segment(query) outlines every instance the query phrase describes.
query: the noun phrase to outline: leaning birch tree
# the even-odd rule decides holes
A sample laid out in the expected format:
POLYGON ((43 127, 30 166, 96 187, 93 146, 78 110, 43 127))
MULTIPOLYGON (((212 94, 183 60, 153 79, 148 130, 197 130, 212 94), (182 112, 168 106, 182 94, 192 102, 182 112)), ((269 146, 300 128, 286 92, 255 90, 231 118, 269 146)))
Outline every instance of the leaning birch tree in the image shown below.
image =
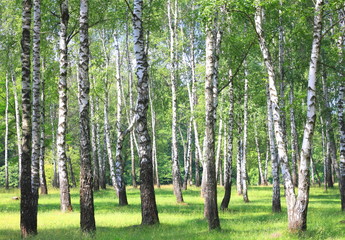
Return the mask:
POLYGON ((300 163, 299 170, 298 195, 295 194, 291 176, 289 169, 287 151, 280 122, 280 116, 277 91, 275 85, 275 73, 270 53, 268 49, 262 25, 263 13, 262 8, 260 4, 260 0, 255 0, 256 9, 255 18, 255 27, 264 61, 268 75, 269 87, 269 94, 272 106, 276 144, 278 148, 278 154, 281 165, 284 180, 287 205, 288 221, 289 231, 305 231, 307 227, 307 214, 309 199, 309 166, 316 115, 316 81, 317 63, 319 56, 321 39, 322 21, 322 12, 323 0, 317 0, 315 3, 315 12, 313 28, 313 38, 311 56, 309 67, 307 98, 307 117, 304 129, 302 147, 300 155, 300 163))

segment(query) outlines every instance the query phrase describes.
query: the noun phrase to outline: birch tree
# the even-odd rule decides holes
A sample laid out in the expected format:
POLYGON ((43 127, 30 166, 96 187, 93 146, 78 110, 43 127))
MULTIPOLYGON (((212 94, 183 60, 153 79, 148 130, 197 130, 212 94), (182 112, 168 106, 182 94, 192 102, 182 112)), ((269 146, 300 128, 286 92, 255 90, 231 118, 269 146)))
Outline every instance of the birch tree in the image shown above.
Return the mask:
POLYGON ((204 214, 208 221, 209 229, 220 229, 220 224, 218 215, 217 198, 217 185, 215 173, 215 121, 216 123, 215 114, 216 109, 215 104, 216 100, 214 94, 214 82, 215 74, 217 74, 215 70, 215 63, 216 59, 215 52, 216 40, 217 36, 216 31, 212 28, 216 25, 209 23, 210 26, 207 26, 206 33, 206 69, 205 92, 205 104, 206 116, 205 120, 206 122, 205 126, 204 159, 204 166, 206 169, 205 194, 204 192, 205 199, 204 202, 204 214))
POLYGON ((178 203, 183 202, 183 198, 180 183, 180 174, 178 157, 177 128, 177 99, 176 95, 177 87, 177 73, 176 66, 177 62, 176 55, 176 45, 175 47, 177 24, 177 0, 175 0, 174 12, 174 16, 172 16, 172 9, 171 2, 172 1, 168 0, 168 15, 170 35, 170 50, 171 72, 170 77, 171 81, 172 101, 172 172, 174 193, 176 197, 176 200, 178 203))
MULTIPOLYGON (((247 186, 247 163, 246 165, 247 159, 247 139, 248 129, 247 131, 248 125, 248 73, 246 68, 244 72, 245 77, 244 82, 244 112, 243 119, 244 123, 243 132, 243 152, 241 165, 242 183, 242 190, 243 198, 244 202, 249 202, 247 186)), ((246 66, 246 62, 244 62, 245 67, 246 66)))
POLYGON ((79 30, 80 38, 79 65, 79 114, 80 136, 80 189, 80 227, 83 232, 94 232, 96 229, 94 214, 93 189, 93 179, 91 166, 90 145, 90 130, 89 101, 89 93, 90 89, 89 76, 89 45, 88 30, 89 26, 88 21, 88 0, 80 0, 80 16, 79 20, 80 26, 79 30))
MULTIPOLYGON (((40 177, 40 190, 41 188, 40 194, 48 194, 48 189, 46 180, 45 167, 45 129, 44 125, 45 121, 45 90, 44 77, 42 82, 41 80, 41 110, 40 118, 41 123, 40 128, 40 148, 39 165, 40 171, 39 169, 40 177)), ((44 70, 44 64, 42 64, 42 70, 44 70)))
POLYGON ((122 88, 122 84, 120 72, 120 55, 119 44, 118 39, 116 33, 114 33, 115 51, 115 58, 116 74, 115 79, 116 77, 117 100, 116 124, 117 136, 116 148, 115 167, 115 172, 117 188, 117 191, 119 199, 119 205, 128 205, 126 192, 126 188, 124 178, 124 161, 122 158, 122 150, 124 138, 125 136, 121 129, 122 125, 122 99, 121 95, 122 88))
POLYGON ((62 212, 67 212, 72 211, 72 208, 70 194, 67 166, 66 143, 67 116, 67 69, 68 65, 67 54, 67 32, 69 17, 68 4, 68 0, 61 1, 60 9, 61 13, 60 20, 60 40, 59 44, 60 52, 60 72, 58 88, 59 90, 59 101, 58 118, 57 141, 57 151, 59 171, 60 203, 60 208, 62 212))
POLYGON ((233 139, 234 117, 234 98, 233 81, 233 77, 231 69, 230 69, 228 74, 229 76, 229 106, 228 117, 229 115, 228 122, 229 131, 228 129, 227 151, 227 156, 225 164, 225 172, 224 189, 225 191, 223 199, 220 208, 224 210, 225 209, 227 209, 230 201, 231 196, 232 174, 232 163, 233 143, 233 139))
POLYGON ((141 203, 142 225, 149 225, 158 224, 159 222, 158 214, 155 197, 153 181, 152 152, 151 141, 147 126, 148 93, 148 63, 145 51, 143 20, 143 0, 134 0, 133 21, 133 32, 134 50, 136 62, 136 74, 138 81, 137 90, 138 88, 138 96, 136 108, 137 121, 136 130, 138 138, 140 165, 140 177, 141 185, 140 183, 141 203))
POLYGON ((9 132, 8 125, 8 116, 9 98, 9 88, 8 84, 9 80, 8 78, 8 74, 6 74, 5 84, 6 98, 5 96, 6 101, 5 112, 5 139, 4 143, 5 147, 5 189, 9 189, 9 179, 8 162, 8 130, 9 132))
POLYGON ((13 87, 13 91, 15 107, 15 112, 16 130, 17 143, 18 159, 19 178, 19 186, 20 188, 21 176, 21 168, 22 158, 21 137, 22 139, 21 125, 20 116, 18 99, 17 88, 16 79, 14 73, 12 69, 11 75, 11 79, 13 87))
POLYGON ((263 12, 259 1, 255 1, 256 8, 255 19, 255 26, 261 50, 268 75, 269 85, 269 94, 272 105, 276 144, 277 143, 279 160, 281 164, 285 187, 285 191, 287 204, 288 220, 289 229, 292 231, 304 231, 307 227, 307 213, 309 198, 309 165, 311 152, 311 148, 316 115, 315 102, 315 90, 317 66, 317 61, 319 57, 321 37, 322 21, 322 10, 323 0, 317 0, 315 4, 315 12, 313 28, 313 38, 310 65, 309 64, 307 107, 307 117, 303 137, 302 147, 300 157, 298 192, 297 196, 295 195, 291 175, 288 166, 288 162, 287 151, 284 142, 283 132, 280 123, 280 116, 277 93, 275 85, 275 74, 270 54, 266 42, 262 25, 263 12))
POLYGON ((24 238, 37 234, 37 213, 35 203, 32 192, 31 183, 31 155, 32 145, 31 147, 32 137, 31 110, 32 106, 31 97, 31 82, 30 77, 31 73, 30 52, 31 36, 30 32, 32 4, 31 0, 22 0, 22 32, 21 47, 22 51, 21 55, 22 69, 22 137, 21 141, 22 145, 22 156, 21 154, 22 163, 20 184, 21 188, 20 217, 21 236, 24 238))
POLYGON ((274 128, 274 124, 272 108, 272 103, 269 96, 269 86, 267 86, 267 124, 269 143, 269 149, 271 161, 272 169, 272 212, 281 212, 280 186, 279 171, 279 162, 276 144, 275 141, 274 128))
POLYGON ((40 105, 40 100, 41 95, 40 93, 41 83, 40 56, 40 39, 41 19, 41 15, 40 0, 33 0, 34 14, 33 40, 33 66, 32 105, 32 151, 31 155, 32 161, 32 169, 31 174, 33 201, 35 201, 33 208, 37 215, 38 196, 38 191, 40 183, 39 180, 39 168, 40 148, 41 146, 40 142, 40 138, 41 122, 40 124, 41 119, 40 114, 41 114, 40 105))
MULTIPOLYGON (((340 175, 340 179, 339 183, 340 185, 341 205, 341 209, 344 213, 345 209, 345 116, 344 112, 345 100, 345 85, 343 79, 339 87, 339 92, 337 105, 338 107, 338 117, 339 133, 340 141, 339 139, 340 147, 339 146, 340 154, 340 163, 339 167, 340 175)), ((344 55, 345 41, 345 7, 344 4, 338 13, 340 21, 339 23, 341 31, 341 34, 339 38, 337 43, 340 56, 340 62, 344 64, 343 53, 344 55)), ((342 79, 345 77, 341 74, 340 77, 342 79)))

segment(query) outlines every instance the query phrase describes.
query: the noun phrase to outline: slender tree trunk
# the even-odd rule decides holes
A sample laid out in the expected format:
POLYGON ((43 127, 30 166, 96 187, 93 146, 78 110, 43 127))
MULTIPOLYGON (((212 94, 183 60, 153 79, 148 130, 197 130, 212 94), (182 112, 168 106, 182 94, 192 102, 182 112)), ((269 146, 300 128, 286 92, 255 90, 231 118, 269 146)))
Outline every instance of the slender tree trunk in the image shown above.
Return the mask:
POLYGON ((272 108, 272 103, 269 97, 269 90, 267 85, 267 115, 269 143, 270 148, 270 152, 272 167, 272 186, 273 184, 272 191, 273 189, 272 196, 272 212, 281 212, 280 186, 279 173, 279 167, 277 149, 275 141, 274 128, 274 124, 272 108))
POLYGON ((61 3, 60 7, 61 11, 60 32, 60 67, 59 90, 59 111, 57 135, 57 150, 59 166, 59 175, 60 197, 60 207, 62 212, 67 212, 72 211, 72 208, 70 194, 67 166, 66 143, 67 116, 67 69, 68 65, 67 54, 67 32, 69 16, 68 7, 68 1, 66 0, 61 3))
POLYGON ((199 140, 199 137, 197 124, 194 111, 196 105, 197 105, 196 83, 195 64, 194 41, 194 33, 195 29, 194 24, 190 35, 191 61, 191 67, 192 83, 192 87, 190 97, 190 104, 191 114, 193 118, 193 128, 194 134, 195 148, 195 184, 198 188, 199 187, 201 183, 200 174, 200 161, 202 158, 202 151, 199 140))
MULTIPOLYGON (((155 111, 153 107, 152 93, 151 89, 152 87, 150 83, 149 88, 149 98, 151 113, 151 117, 152 135, 152 157, 154 176, 154 182, 159 189, 160 187, 159 177, 158 166, 157 156, 156 139, 156 115, 155 111)), ((135 137, 134 134, 133 137, 135 137)))
POLYGON ((220 161, 219 168, 219 182, 220 186, 224 186, 224 178, 223 165, 224 167, 224 172, 225 170, 225 164, 227 156, 227 131, 226 124, 224 124, 223 139, 223 161, 224 162, 220 161))
POLYGON ((267 185, 267 183, 262 170, 261 157, 259 142, 258 138, 257 129, 256 120, 254 120, 254 134, 256 149, 258 162, 259 178, 259 185, 267 185))
POLYGON ((59 187, 59 180, 57 166, 57 161, 56 156, 57 158, 56 143, 56 134, 55 136, 56 128, 55 123, 56 115, 55 108, 54 104, 51 104, 50 107, 50 121, 52 137, 52 145, 51 143, 52 148, 51 150, 52 154, 51 159, 52 157, 53 171, 52 187, 57 188, 59 187))
MULTIPOLYGON (((106 184, 105 167, 105 163, 106 153, 104 153, 104 144, 101 145, 101 140, 100 142, 101 134, 100 130, 101 132, 99 121, 97 121, 97 142, 98 148, 99 166, 99 180, 100 188, 102 189, 106 189, 106 184)), ((96 112, 99 112, 98 101, 97 97, 96 100, 96 112)))
POLYGON ((37 215, 36 206, 34 206, 33 196, 31 186, 31 165, 32 135, 31 112, 31 83, 30 76, 31 72, 30 67, 31 67, 30 60, 30 36, 31 14, 32 4, 31 0, 22 0, 22 34, 21 47, 22 51, 21 55, 22 69, 22 141, 21 139, 22 147, 22 156, 21 181, 20 224, 22 238, 25 238, 37 234, 37 215))
POLYGON ((216 57, 215 50, 217 38, 216 31, 213 30, 211 26, 208 26, 206 30, 206 69, 205 92, 205 106, 206 114, 204 154, 204 166, 206 169, 206 177, 205 190, 204 197, 205 195, 204 214, 208 221, 209 229, 220 229, 220 224, 218 215, 217 200, 217 185, 215 173, 215 135, 216 113, 216 99, 217 95, 214 97, 214 90, 217 83, 215 82, 217 71, 215 71, 215 67, 216 57))
POLYGON ((268 185, 268 165, 270 149, 270 146, 268 137, 267 136, 266 143, 266 149, 265 162, 264 177, 265 181, 266 179, 266 184, 264 185, 268 185))
POLYGON ((115 168, 115 172, 117 188, 117 194, 119 198, 119 205, 122 206, 128 205, 127 197, 126 192, 126 187, 124 177, 124 169, 125 165, 122 154, 122 150, 124 138, 121 128, 122 128, 122 99, 121 95, 122 87, 122 82, 120 74, 120 54, 118 38, 115 32, 114 36, 115 50, 115 60, 116 74, 115 79, 116 77, 117 100, 116 125, 117 135, 116 147, 115 168))
POLYGON ((192 116, 189 121, 187 132, 187 138, 186 155, 186 159, 184 165, 184 174, 183 189, 187 191, 187 187, 188 181, 190 177, 190 166, 192 154, 191 148, 192 136, 192 116))
POLYGON ((326 139, 324 125, 324 123, 322 115, 319 116, 320 120, 320 125, 322 126, 321 130, 322 138, 322 144, 323 162, 323 169, 324 185, 324 189, 325 193, 327 191, 328 175, 328 165, 329 153, 328 149, 329 149, 326 139))
POLYGON ((242 137, 241 135, 242 131, 242 127, 239 127, 238 142, 238 149, 237 153, 236 170, 236 181, 237 193, 238 195, 242 195, 243 194, 242 181, 242 175, 241 170, 242 172, 241 166, 242 160, 241 160, 243 156, 242 157, 243 145, 242 137))
POLYGON ((315 179, 314 170, 315 168, 314 163, 312 157, 310 159, 310 165, 311 179, 311 184, 314 185, 315 183, 315 179))
POLYGON ((79 32, 80 36, 79 67, 79 113, 80 135, 80 188, 80 227, 83 232, 94 232, 96 229, 94 214, 93 191, 93 178, 92 174, 90 150, 91 149, 90 136, 89 96, 90 87, 89 78, 89 50, 88 27, 89 29, 88 20, 88 0, 80 0, 80 19, 79 17, 80 27, 79 32))
POLYGON ((105 143, 106 151, 108 159, 110 175, 112 183, 112 185, 116 192, 117 192, 116 180, 115 175, 114 164, 111 146, 111 142, 110 129, 108 117, 109 113, 108 114, 109 104, 109 86, 108 75, 109 61, 109 57, 108 57, 105 45, 105 35, 104 33, 102 38, 101 38, 103 49, 105 59, 106 71, 104 79, 104 127, 105 143))
POLYGON ((281 126, 283 133, 284 139, 283 139, 287 149, 286 119, 285 112, 285 70, 284 66, 285 56, 284 44, 285 38, 284 33, 284 29, 282 17, 282 12, 281 10, 283 6, 282 1, 283 0, 279 0, 280 5, 279 12, 279 26, 278 31, 279 29, 279 51, 278 55, 279 67, 279 86, 280 84, 279 93, 279 102, 280 112, 281 122, 281 126))
POLYGON ((294 85, 292 80, 291 82, 289 96, 290 105, 291 105, 290 109, 290 113, 291 139, 291 160, 292 166, 291 164, 292 180, 293 184, 296 188, 298 186, 298 182, 297 167, 298 166, 300 161, 299 158, 299 152, 298 137, 297 133, 295 117, 294 106, 294 85))
POLYGON ((69 174, 71 181, 72 185, 70 186, 75 187, 76 187, 77 184, 76 183, 75 175, 73 169, 73 167, 70 156, 67 156, 67 160, 66 164, 69 169, 69 174))
MULTIPOLYGON (((243 151, 241 167, 242 181, 242 188, 243 198, 244 202, 249 202, 247 186, 247 163, 246 165, 247 159, 247 139, 248 129, 247 131, 248 125, 248 80, 247 75, 248 77, 247 69, 245 69, 244 74, 245 72, 244 87, 244 115, 243 122, 244 120, 243 135, 243 151)), ((246 67, 246 61, 244 64, 245 64, 246 67)))
POLYGON ((9 189, 9 178, 8 161, 8 122, 8 116, 9 98, 9 93, 8 82, 9 82, 8 78, 8 74, 6 74, 5 87, 6 94, 5 119, 5 144, 4 142, 5 152, 5 189, 9 189))
POLYGON ((332 121, 332 116, 328 95, 328 89, 326 81, 327 81, 327 75, 326 71, 324 67, 322 67, 322 85, 323 89, 324 105, 325 118, 326 134, 326 138, 328 143, 329 141, 329 158, 330 156, 329 167, 328 165, 330 175, 329 178, 329 187, 333 187, 333 185, 334 181, 332 175, 333 177, 332 170, 334 165, 335 169, 335 172, 338 179, 340 179, 339 168, 338 166, 336 152, 337 152, 332 121))
MULTIPOLYGON (((40 149, 40 156, 39 160, 40 174, 40 187, 41 191, 40 194, 48 194, 48 189, 46 180, 45 167, 45 118, 45 90, 44 77, 41 83, 41 122, 40 149)), ((43 66, 41 67, 44 67, 44 63, 43 66)))
POLYGON ((232 163, 233 143, 233 139, 234 117, 234 102, 233 81, 233 76, 231 70, 229 70, 229 110, 228 115, 229 113, 228 124, 229 130, 227 144, 227 155, 225 165, 225 172, 224 189, 225 191, 223 199, 221 204, 221 208, 222 210, 227 209, 230 201, 231 195, 232 173, 232 163))
POLYGON ((171 71, 170 77, 171 81, 172 101, 172 171, 174 194, 178 203, 183 202, 183 198, 180 183, 180 179, 181 179, 180 175, 178 155, 177 128, 177 98, 176 94, 177 88, 177 72, 176 68, 177 62, 175 48, 177 18, 177 8, 174 12, 175 16, 171 16, 172 14, 172 9, 171 2, 172 1, 168 0, 168 15, 170 34, 170 51, 171 71))
POLYGON ((322 10, 323 0, 317 0, 315 4, 315 8, 314 25, 311 58, 309 69, 308 84, 307 109, 307 117, 304 131, 302 147, 300 157, 301 157, 300 161, 298 191, 298 196, 295 195, 291 177, 288 166, 288 161, 286 148, 283 139, 283 134, 280 123, 280 117, 277 93, 275 86, 275 75, 269 51, 267 47, 262 28, 262 10, 260 5, 260 1, 256 1, 257 10, 255 16, 255 21, 256 31, 258 35, 260 46, 268 73, 269 79, 269 93, 272 106, 272 111, 274 116, 274 125, 276 142, 278 147, 278 154, 282 169, 284 179, 288 213, 288 223, 290 231, 304 231, 307 227, 307 213, 309 198, 309 165, 311 153, 312 141, 316 115, 315 108, 315 93, 317 62, 319 57, 321 37, 322 21, 322 10))
POLYGON ((21 141, 22 135, 21 131, 21 127, 19 107, 18 99, 17 90, 16 80, 14 72, 12 72, 11 75, 12 82, 13 86, 13 90, 15 105, 16 131, 17 140, 18 158, 19 179, 19 186, 20 188, 21 178, 21 162, 22 162, 21 158, 22 154, 21 141))
MULTIPOLYGON (((129 35, 129 27, 127 24, 126 31, 126 56, 128 68, 128 77, 129 83, 128 81, 129 93, 129 103, 130 107, 129 114, 129 119, 133 119, 134 114, 133 97, 133 76, 132 65, 131 61, 132 61, 130 54, 128 37, 129 35)), ((132 184, 134 188, 137 188, 136 166, 135 162, 134 147, 134 142, 135 134, 133 129, 130 134, 130 141, 131 161, 131 170, 132 184)), ((155 140, 155 137, 153 137, 153 140, 155 140)), ((152 113, 152 109, 151 107, 151 111, 152 113)), ((154 146, 155 142, 153 142, 154 146)))
POLYGON ((35 223, 37 226, 37 218, 38 204, 39 192, 38 191, 40 183, 39 178, 39 169, 40 147, 41 146, 40 141, 40 119, 41 121, 40 112, 40 90, 41 86, 40 69, 40 37, 41 19, 40 0, 33 0, 34 14, 33 41, 33 73, 32 96, 32 139, 31 166, 32 202, 32 208, 33 214, 36 218, 35 223))
POLYGON ((158 214, 155 197, 153 181, 152 154, 151 140, 148 132, 147 125, 148 93, 148 63, 146 53, 145 54, 144 38, 143 34, 144 32, 142 19, 143 7, 143 0, 134 0, 134 8, 133 12, 134 16, 133 23, 133 30, 134 50, 137 64, 136 69, 136 75, 138 79, 138 83, 137 87, 138 91, 138 97, 136 109, 137 123, 136 131, 138 135, 139 142, 140 168, 140 177, 141 183, 140 185, 141 199, 142 225, 149 225, 158 224, 159 222, 158 214))
POLYGON ((345 88, 344 84, 341 85, 339 89, 339 96, 337 106, 338 104, 338 118, 340 141, 340 178, 340 185, 341 205, 341 210, 345 212, 345 119, 344 115, 345 95, 345 88))
MULTIPOLYGON (((90 104, 91 124, 91 142, 92 150, 93 170, 93 174, 94 178, 93 179, 93 183, 94 191, 98 191, 99 189, 99 161, 97 139, 97 131, 98 133, 96 122, 97 122, 95 114, 95 97, 91 95, 90 96, 90 104)), ((95 83, 93 81, 93 87, 95 87, 95 83)))
MULTIPOLYGON (((339 167, 340 175, 340 179, 339 183, 340 187, 341 203, 341 209, 344 213, 345 209, 345 118, 344 114, 345 96, 345 91, 344 76, 340 75, 342 81, 339 87, 339 93, 337 105, 338 107, 338 119, 340 143, 339 149, 340 153, 340 163, 339 167)), ((341 54, 341 59, 340 61, 343 65, 344 61, 343 56, 344 52, 345 42, 345 10, 344 5, 339 11, 339 19, 341 19, 340 23, 341 31, 341 35, 338 40, 338 44, 339 54, 341 54)))
MULTIPOLYGON (((219 177, 219 172, 221 172, 220 165, 221 165, 220 154, 221 156, 221 152, 222 134, 223 122, 221 117, 220 116, 218 131, 218 135, 216 151, 216 180, 218 183, 219 177)), ((220 112, 222 112, 221 110, 220 112)))

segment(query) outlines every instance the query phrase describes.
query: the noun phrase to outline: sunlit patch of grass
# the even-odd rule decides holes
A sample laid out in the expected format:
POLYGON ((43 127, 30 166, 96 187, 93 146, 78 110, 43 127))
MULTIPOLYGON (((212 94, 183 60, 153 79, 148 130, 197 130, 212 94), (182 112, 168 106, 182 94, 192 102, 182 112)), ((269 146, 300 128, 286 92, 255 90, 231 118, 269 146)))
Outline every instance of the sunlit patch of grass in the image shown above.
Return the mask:
MULTIPOLYGON (((59 189, 49 189, 49 195, 40 196, 39 203, 38 228, 39 234, 32 239, 60 239, 132 239, 136 240, 145 239, 161 239, 165 240, 188 239, 316 239, 344 239, 343 232, 345 225, 345 216, 340 210, 340 196, 337 188, 330 189, 326 192, 321 188, 311 188, 308 216, 308 230, 303 233, 289 233, 287 229, 287 222, 285 198, 281 198, 283 210, 281 213, 271 213, 271 199, 272 191, 271 187, 250 187, 249 192, 250 203, 244 203, 242 198, 233 191, 229 210, 219 212, 222 230, 209 232, 207 222, 203 216, 203 200, 200 196, 200 189, 192 187, 183 192, 186 204, 177 204, 171 186, 164 186, 155 190, 160 220, 160 225, 154 226, 140 226, 141 220, 140 197, 139 189, 128 187, 127 192, 129 205, 124 207, 119 206, 114 189, 109 189, 95 192, 95 214, 97 229, 95 237, 82 235, 79 230, 79 189, 71 189, 71 197, 74 211, 69 213, 61 213, 59 209, 59 189)), ((19 209, 20 201, 11 198, 20 195, 19 190, 15 189, 5 190, 0 188, 0 239, 20 239, 19 220, 20 222, 19 209)), ((219 186, 218 191, 218 203, 220 204, 224 191, 219 186)))

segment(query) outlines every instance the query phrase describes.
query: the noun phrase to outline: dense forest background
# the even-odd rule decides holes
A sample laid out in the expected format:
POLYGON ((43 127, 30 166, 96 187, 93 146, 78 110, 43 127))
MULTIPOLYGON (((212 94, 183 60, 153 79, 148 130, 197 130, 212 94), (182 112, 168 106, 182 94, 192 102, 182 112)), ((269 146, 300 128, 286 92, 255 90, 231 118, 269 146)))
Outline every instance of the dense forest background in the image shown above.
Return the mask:
MULTIPOLYGON (((185 190, 188 184, 201 185, 205 167, 202 153, 205 146, 205 88, 207 52, 207 35, 210 23, 216 31, 215 43, 217 94, 215 137, 215 158, 217 182, 221 185, 225 184, 228 146, 232 144, 232 182, 237 184, 237 191, 242 192, 240 181, 253 185, 274 184, 274 165, 272 154, 277 148, 270 143, 269 130, 270 115, 268 93, 268 75, 260 46, 260 33, 258 29, 258 8, 262 9, 262 27, 276 76, 275 84, 278 91, 281 125, 293 180, 297 181, 299 158, 308 105, 307 100, 308 78, 313 40, 315 36, 315 6, 313 1, 286 1, 282 0, 256 1, 151 0, 144 3, 142 23, 144 27, 145 49, 148 58, 149 94, 148 127, 152 138, 154 181, 156 185, 179 182, 185 190), (230 130, 232 143, 228 143, 230 130), (231 131, 229 123, 230 116, 232 124, 231 131)), ((120 135, 131 125, 137 97, 133 35, 133 13, 131 1, 103 1, 95 0, 89 2, 90 91, 91 149, 93 173, 97 175, 97 188, 114 184, 115 172, 124 167, 123 177, 126 184, 136 186, 140 174, 137 137, 134 131, 125 136, 120 135), (118 153, 123 157, 118 160, 118 153)), ((318 62, 316 93, 316 106, 317 114, 309 167, 311 183, 332 187, 339 179, 339 159, 344 149, 340 147, 344 121, 342 92, 344 84, 344 0, 330 1, 323 5, 320 55, 318 62)), ((0 11, 0 187, 19 187, 19 147, 21 104, 21 23, 22 9, 20 1, 0 0, 0 11)), ((59 186, 58 160, 59 92, 61 88, 62 51, 61 46, 63 15, 62 1, 53 0, 41 2, 40 62, 41 66, 41 118, 44 152, 43 158, 45 177, 48 185, 59 186)), ((65 136, 66 166, 70 187, 79 185, 80 165, 78 83, 79 39, 79 1, 69 0, 67 9, 69 13, 66 36, 67 50, 67 122, 65 136)), ((178 200, 179 191, 173 188, 178 200)))

